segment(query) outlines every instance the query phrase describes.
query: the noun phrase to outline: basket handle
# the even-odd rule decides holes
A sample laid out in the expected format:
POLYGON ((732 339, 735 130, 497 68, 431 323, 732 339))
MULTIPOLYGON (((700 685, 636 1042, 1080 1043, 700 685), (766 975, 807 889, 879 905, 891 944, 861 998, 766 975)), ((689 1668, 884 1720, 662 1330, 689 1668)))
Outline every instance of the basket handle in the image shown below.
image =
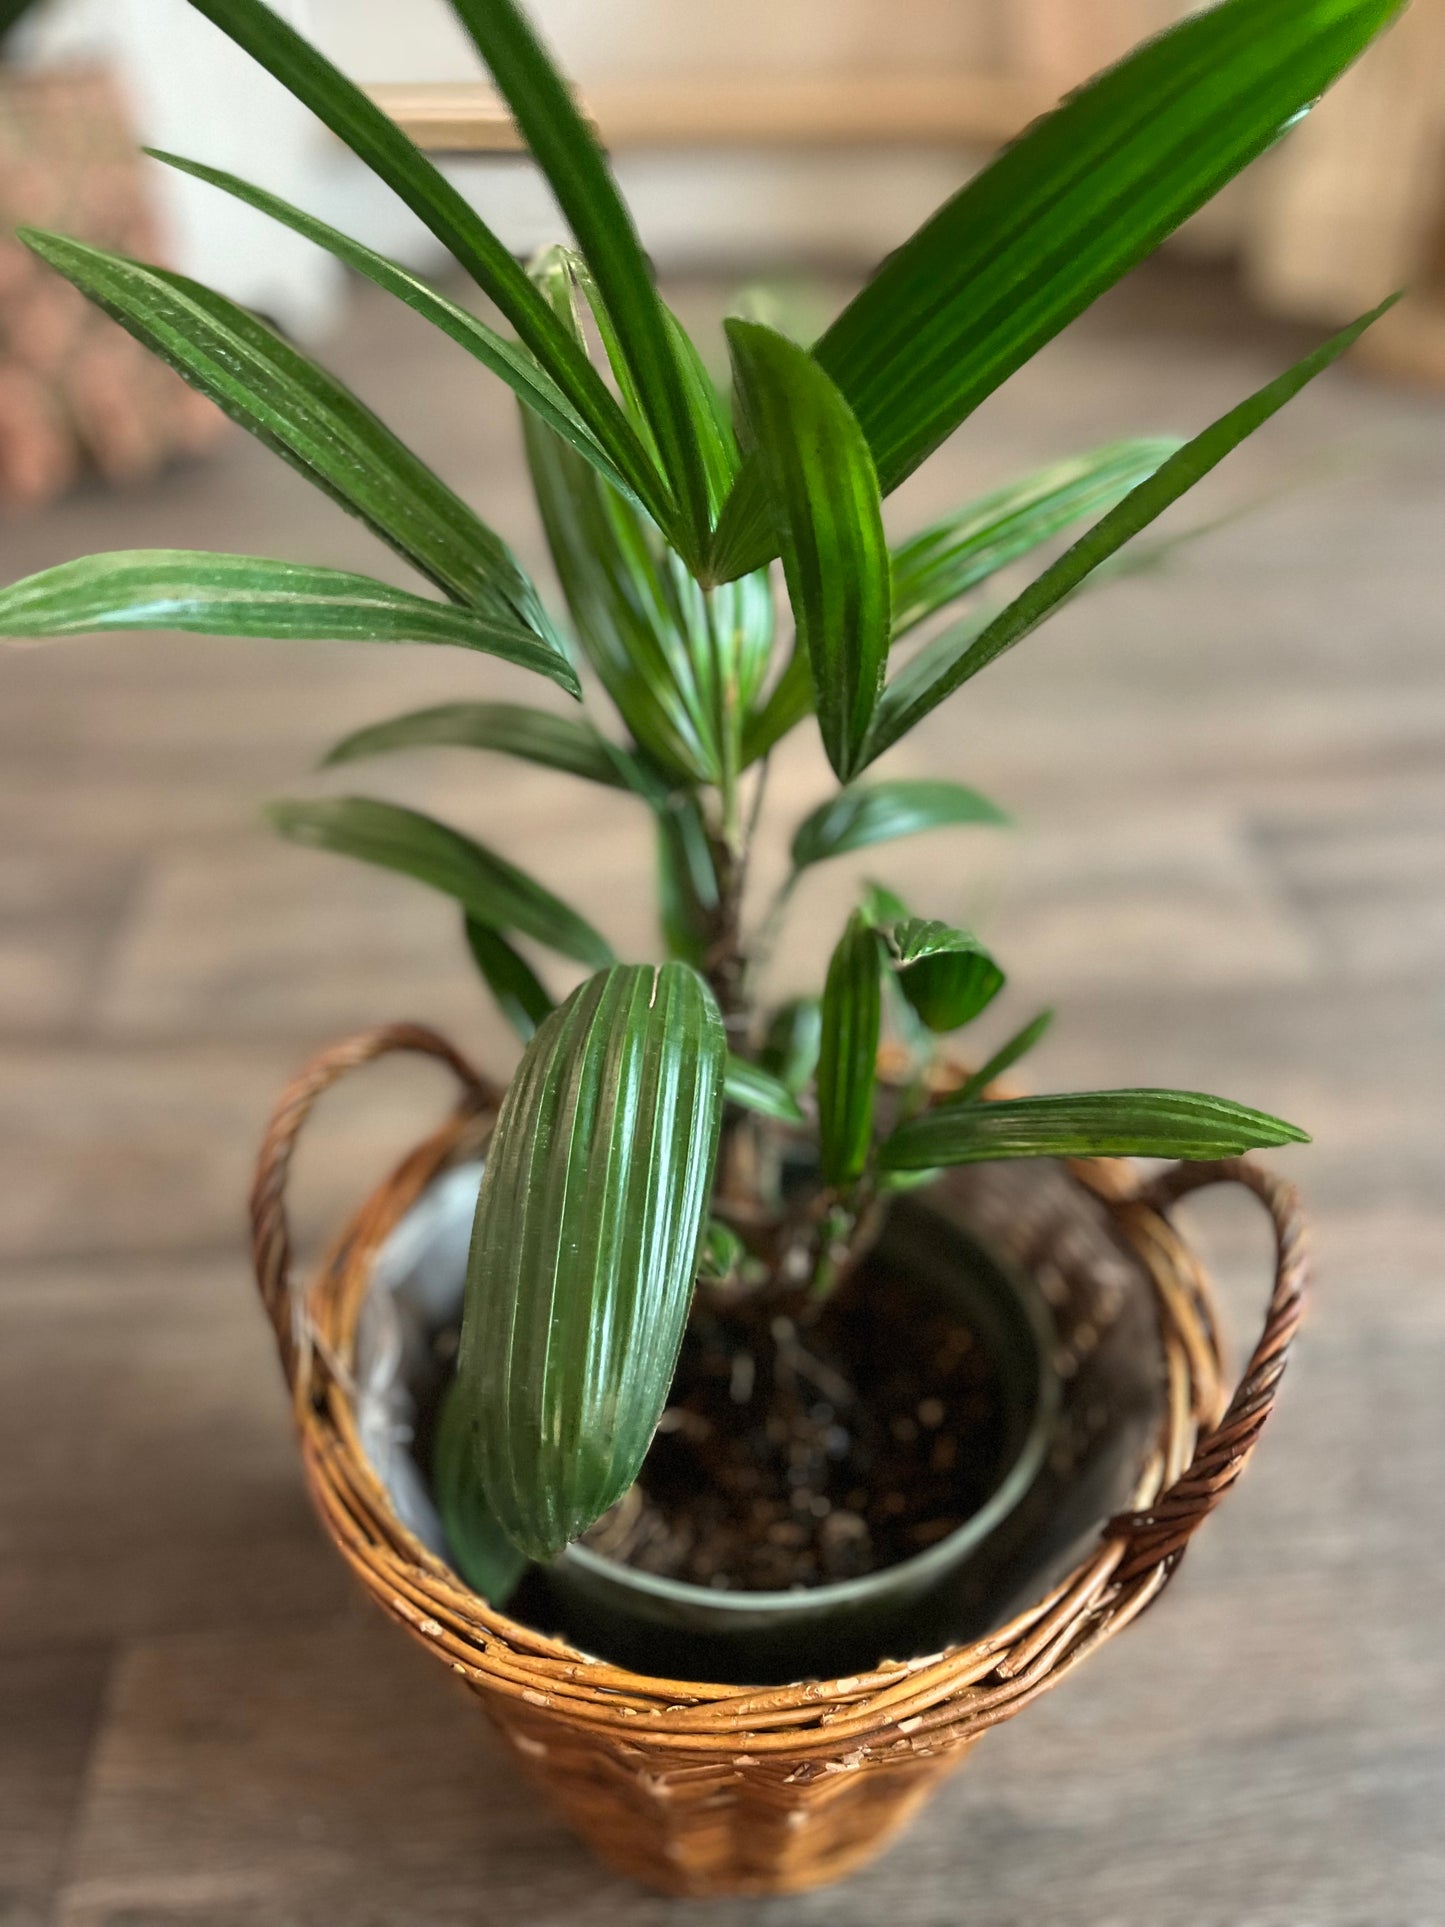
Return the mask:
POLYGON ((399 1023, 374 1028, 342 1041, 314 1056, 282 1093, 263 1138, 250 1198, 253 1264, 262 1300, 274 1329, 284 1373, 298 1400, 306 1398, 314 1340, 292 1277, 292 1249, 284 1194, 292 1157, 301 1130, 318 1099, 344 1075, 392 1052, 411 1052, 436 1058, 451 1068, 462 1087, 457 1114, 470 1115, 499 1101, 499 1093, 439 1034, 419 1024, 399 1023))
POLYGON ((1124 1536, 1131 1545, 1115 1577, 1124 1582, 1160 1565, 1174 1567, 1190 1539, 1240 1476, 1270 1415, 1300 1318, 1309 1281, 1308 1241, 1297 1189, 1245 1158, 1176 1164, 1140 1190, 1135 1201, 1164 1210, 1193 1192, 1222 1182, 1243 1185, 1262 1202, 1272 1221, 1276 1239, 1276 1273, 1263 1330, 1237 1388, 1219 1424, 1200 1438, 1189 1466, 1148 1508, 1114 1518, 1108 1529, 1111 1536, 1124 1536))

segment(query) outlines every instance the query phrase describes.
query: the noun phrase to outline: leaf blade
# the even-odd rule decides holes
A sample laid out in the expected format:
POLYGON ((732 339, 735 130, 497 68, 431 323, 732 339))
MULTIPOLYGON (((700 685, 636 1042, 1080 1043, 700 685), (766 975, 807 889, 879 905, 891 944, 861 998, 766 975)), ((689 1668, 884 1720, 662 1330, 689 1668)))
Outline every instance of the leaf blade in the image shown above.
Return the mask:
POLYGON ((523 705, 497 702, 461 702, 434 706, 362 728, 342 739, 325 755, 321 767, 332 767, 379 754, 395 753, 422 747, 460 747, 508 754, 604 786, 638 792, 647 781, 626 751, 608 741, 590 723, 523 705))
POLYGON ((617 404, 579 345, 570 338, 508 249, 462 195, 373 101, 262 0, 190 0, 190 4, 238 45, 316 115, 379 178, 392 188, 499 308, 566 395, 640 499, 665 521, 668 493, 617 404))
POLYGON ((979 1069, 968 1076, 955 1092, 948 1094, 941 1103, 966 1103, 982 1096, 995 1081, 1002 1076, 1040 1041, 1052 1024, 1054 1017, 1053 1009, 1046 1009, 1010 1037, 979 1069))
POLYGON ((725 1069, 724 1090, 727 1101, 756 1114, 784 1123, 799 1124, 804 1123, 804 1114, 793 1091, 782 1080, 750 1060, 729 1052, 725 1069))
POLYGON ((820 1050, 816 1075, 819 1112, 820 1164, 824 1180, 833 1185, 850 1185, 863 1174, 871 1147, 876 1091, 876 1065, 881 1026, 881 988, 882 954, 878 937, 859 912, 854 913, 830 961, 822 1003, 820 1050))
POLYGON ((305 801, 285 799, 267 805, 266 813, 273 827, 290 841, 359 859, 413 878, 455 899, 478 922, 502 935, 521 934, 591 968, 606 966, 613 960, 610 946, 584 919, 536 881, 477 842, 416 811, 370 798, 341 797, 305 801))
POLYGON ((679 963, 658 968, 619 966, 588 981, 548 1018, 527 1048, 493 1133, 476 1214, 458 1373, 476 1429, 478 1476, 493 1512, 513 1542, 539 1558, 553 1557, 632 1484, 661 1414, 691 1300, 720 1127, 725 1041, 716 1003, 695 973, 679 963))
MULTIPOLYGON (((1057 110, 1032 125, 894 252, 816 344, 815 353, 850 402, 869 440, 886 494, 1018 368, 1290 127, 1403 7, 1403 0, 1230 0, 1191 15, 1070 95, 1057 110)), ((758 566, 767 547, 756 464, 748 464, 724 512, 714 549, 717 573, 724 576, 758 566)))
POLYGON ((799 826, 791 843, 791 859, 795 870, 878 844, 933 828, 977 825, 1001 827, 1009 823, 1007 815, 971 788, 942 779, 899 779, 870 785, 847 788, 812 812, 799 826))
POLYGON ((882 685, 889 642, 890 569, 877 479, 865 440, 845 401, 807 352, 760 324, 729 320, 727 330, 739 392, 754 435, 772 509, 800 644, 807 654, 823 743, 835 772, 845 783, 857 769, 882 685))
POLYGON ((880 700, 866 758, 873 761, 957 688, 1029 634, 1086 579, 1345 352, 1400 297, 1392 296, 1225 414, 1180 449, 1094 525, 1074 545, 977 633, 964 632, 956 652, 939 651, 934 645, 890 683, 880 700))
POLYGON ((402 301, 505 382, 519 399, 582 454, 612 486, 629 493, 632 489, 567 395, 528 350, 500 335, 470 311, 440 293, 401 265, 268 191, 222 169, 150 147, 144 152, 164 165, 213 186, 309 240, 402 301))
POLYGON ((495 655, 546 675, 576 697, 581 687, 563 653, 510 613, 436 602, 354 572, 241 555, 191 551, 113 551, 62 564, 0 589, 0 637, 54 638, 88 633, 169 628, 204 634, 290 640, 341 640, 446 644, 495 655))
POLYGON ((524 1044, 528 1042, 555 1006, 553 999, 524 957, 500 934, 464 912, 464 933, 471 955, 506 1021, 524 1044))
POLYGON ((439 477, 345 386, 236 304, 186 278, 36 229, 17 229, 19 239, 219 407, 456 600, 483 606, 500 602, 550 639, 550 629, 532 586, 506 546, 439 477))
POLYGON ((1309 1141, 1299 1127, 1240 1105, 1198 1093, 1143 1089, 1069 1094, 974 1103, 946 1102, 900 1125, 882 1145, 878 1158, 885 1169, 902 1170, 1025 1157, 1141 1156, 1203 1159, 1237 1155, 1257 1148, 1309 1141))
POLYGON ((711 530, 709 488, 689 394, 677 346, 630 215, 612 179, 605 157, 534 30, 512 0, 452 0, 452 7, 489 68, 587 260, 616 332, 679 512, 665 523, 682 553, 694 561, 702 558, 711 530))
POLYGON ((940 1034, 958 1030, 978 1016, 1004 987, 1006 975, 973 934, 933 920, 909 917, 893 925, 887 933, 898 984, 909 1005, 930 1031, 940 1034))

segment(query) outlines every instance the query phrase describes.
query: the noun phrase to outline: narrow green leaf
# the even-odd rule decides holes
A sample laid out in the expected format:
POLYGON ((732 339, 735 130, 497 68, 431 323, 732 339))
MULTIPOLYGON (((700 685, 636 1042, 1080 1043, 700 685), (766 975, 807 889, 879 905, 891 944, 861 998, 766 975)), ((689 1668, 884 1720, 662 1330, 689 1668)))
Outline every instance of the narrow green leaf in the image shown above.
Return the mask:
POLYGON ((686 379, 670 327, 630 215, 617 190, 601 150, 536 34, 512 0, 452 0, 453 8, 489 68, 588 263, 616 333, 681 517, 668 529, 680 551, 692 562, 703 559, 711 529, 707 480, 686 379))
POLYGON ((1137 1156, 1203 1159, 1235 1155, 1257 1148, 1310 1141, 1298 1127, 1225 1100, 1201 1094, 1163 1090, 1119 1090, 963 1104, 954 1099, 901 1124, 882 1146, 879 1159, 886 1169, 911 1169, 1013 1158, 1044 1157, 1137 1156))
POLYGON ((889 562, 877 480, 865 440, 841 395, 806 351, 759 324, 730 320, 727 329, 740 397, 758 448, 799 638, 810 665, 824 745, 834 770, 845 783, 857 769, 883 679, 889 640, 889 562))
POLYGON ((1149 479, 1136 487, 979 633, 961 638, 961 646, 944 657, 933 648, 924 651, 889 684, 879 704, 865 760, 873 761, 957 688, 1030 633, 1091 574, 1211 470, 1353 344, 1368 326, 1399 299, 1393 296, 1211 425, 1167 460, 1149 479))
POLYGON ((1105 511, 1180 448, 1179 438, 1124 441, 1050 466, 966 505, 897 546, 892 552, 893 636, 894 643, 936 612, 1079 521, 1105 511))
POLYGON ((507 1022, 524 1043, 529 1042, 537 1028, 554 1007, 554 1001, 528 963, 505 938, 470 915, 464 915, 464 930, 470 952, 507 1022))
POLYGON ((724 1090, 729 1102, 763 1116, 785 1123, 803 1124, 804 1115, 794 1094, 785 1083, 758 1064, 730 1053, 726 1065, 724 1090))
POLYGON ((336 640, 449 644, 495 655, 544 674, 574 695, 581 695, 577 677, 563 654, 510 613, 435 602, 365 576, 327 568, 239 555, 160 550, 105 553, 63 564, 0 589, 0 637, 51 638, 103 631, 170 629, 206 634, 292 640, 336 640))
POLYGON ((20 228, 19 238, 184 378, 458 601, 484 607, 505 607, 550 639, 550 632, 534 590, 504 543, 349 390, 246 311, 195 282, 56 235, 20 228))
POLYGON ((407 204, 500 310, 565 394, 638 498, 665 524, 669 513, 669 494, 609 390, 579 344, 568 333, 509 250, 460 193, 375 103, 261 0, 189 0, 193 5, 289 90, 407 204))
POLYGON ((792 865, 797 869, 870 846, 939 827, 1008 824, 1007 816, 975 791, 942 779, 904 779, 845 789, 807 817, 794 834, 791 850, 792 865))
POLYGON ((779 740, 814 711, 815 702, 811 669, 806 649, 796 642, 792 653, 763 705, 748 718, 743 731, 742 760, 745 767, 768 754, 779 740))
POLYGON ((679 621, 671 565, 649 524, 629 504, 599 482, 593 471, 554 434, 534 419, 523 416, 524 445, 548 545, 579 643, 632 736, 669 775, 695 784, 720 780, 724 751, 717 739, 713 706, 698 684, 695 652, 679 621))
POLYGON ((821 1009, 821 1033, 817 1080, 821 1167, 824 1180, 833 1185, 849 1184, 862 1175, 869 1155, 876 1090, 876 1068, 881 1025, 881 984, 882 952, 879 939, 859 912, 854 913, 830 962, 821 1009))
POLYGON ((489 1505, 510 1539, 537 1558, 550 1559, 612 1504, 634 1481, 664 1406, 693 1291, 720 1127, 725 1040, 717 1005, 697 974, 679 963, 660 968, 619 966, 588 981, 543 1023, 525 1052, 492 1136, 475 1220, 458 1375, 476 1428, 477 1466, 489 1505))
POLYGON ((526 1569, 529 1560, 505 1534, 485 1500, 476 1466, 475 1425, 464 1390, 455 1379, 443 1398, 433 1454, 433 1486, 453 1563, 475 1593, 493 1607, 503 1608, 526 1569))
POLYGON ((887 936, 894 925, 908 922, 911 914, 901 899, 890 888, 875 881, 865 883, 860 905, 863 915, 881 935, 887 936))
POLYGON ((439 705, 362 728, 339 741, 324 758, 323 767, 421 747, 463 747, 504 753, 606 786, 645 794, 649 779, 626 751, 608 741, 589 723, 519 704, 467 702, 439 705))
POLYGON ((402 266, 267 191, 225 171, 157 149, 145 149, 157 161, 218 188, 316 244, 406 304, 506 383, 521 402, 558 433, 614 487, 631 494, 630 486, 570 400, 530 351, 503 337, 467 309, 438 292, 402 266))
POLYGON ((945 1104, 963 1104, 982 1097, 988 1089, 1039 1042, 1053 1022, 1054 1012, 1047 1008, 1011 1037, 976 1071, 969 1076, 959 1088, 940 1101, 945 1104))
POLYGON ((769 1024, 759 1061, 784 1087, 795 1095, 803 1090, 815 1073, 821 1046, 821 1005, 817 998, 805 997, 792 1000, 779 1008, 769 1024))
POLYGON ((712 1286, 734 1282, 746 1254, 746 1247, 738 1233, 731 1227, 717 1219, 710 1219, 706 1226, 698 1261, 698 1281, 712 1286))
POLYGON ((669 956, 701 970, 706 966, 718 896, 717 877, 702 814, 695 798, 680 791, 657 809, 659 920, 669 956))
MULTIPOLYGON (((913 471, 989 394, 1294 123, 1403 5, 1403 0, 1226 0, 1145 43, 1034 124, 894 252, 816 344, 815 355, 849 401, 868 439, 885 493, 913 471)), ((719 578, 758 566, 768 548, 761 473, 749 463, 725 511, 715 545, 714 568, 719 578)))
POLYGON ((944 1033, 958 1029, 978 1016, 1005 985, 1004 973, 972 934, 932 920, 909 917, 891 927, 888 937, 902 994, 930 1031, 944 1033))
POLYGON ((534 880, 480 844, 420 813, 375 799, 344 797, 306 801, 286 800, 270 803, 266 812, 274 828, 293 842, 346 855, 407 875, 457 900, 474 920, 495 931, 522 935, 594 968, 612 962, 611 949, 593 927, 534 880))

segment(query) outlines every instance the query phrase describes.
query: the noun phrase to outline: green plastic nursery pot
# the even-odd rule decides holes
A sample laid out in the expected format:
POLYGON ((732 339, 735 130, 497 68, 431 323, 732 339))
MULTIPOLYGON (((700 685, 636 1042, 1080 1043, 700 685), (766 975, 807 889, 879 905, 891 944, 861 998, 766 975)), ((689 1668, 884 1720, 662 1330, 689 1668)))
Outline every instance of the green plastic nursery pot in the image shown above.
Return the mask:
POLYGON ((633 1570, 577 1543, 547 1570, 534 1608, 554 1632, 621 1665, 679 1677, 770 1683, 811 1676, 865 1671, 884 1654, 912 1656, 988 1629, 1013 1550, 1009 1525, 1039 1478, 1060 1404, 1060 1380, 1053 1356, 1052 1322, 1043 1298, 926 1197, 901 1198, 894 1204, 876 1249, 882 1268, 920 1304, 944 1309, 970 1330, 987 1355, 1004 1416, 993 1489, 982 1507, 945 1538, 906 1560, 856 1579, 784 1591, 722 1591, 633 1570))

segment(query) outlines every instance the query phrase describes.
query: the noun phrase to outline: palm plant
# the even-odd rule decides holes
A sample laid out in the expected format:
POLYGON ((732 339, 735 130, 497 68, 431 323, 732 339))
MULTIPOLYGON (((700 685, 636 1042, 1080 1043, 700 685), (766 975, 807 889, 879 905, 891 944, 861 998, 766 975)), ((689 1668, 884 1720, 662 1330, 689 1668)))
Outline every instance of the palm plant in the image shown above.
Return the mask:
POLYGON ((662 299, 598 145, 514 0, 452 0, 548 181, 577 243, 526 269, 396 126, 260 0, 191 0, 308 106, 411 206, 512 327, 510 337, 380 255, 257 187, 195 161, 159 156, 305 235, 417 311, 511 389, 521 405, 531 475, 571 626, 566 638, 509 548, 347 388, 249 314, 186 278, 42 232, 26 243, 407 561, 437 594, 415 593, 334 569, 235 555, 156 551, 88 557, 0 591, 0 633, 30 637, 153 627, 270 637, 442 642, 506 658, 580 698, 582 669, 605 691, 614 725, 518 704, 460 702, 375 725, 336 745, 332 765, 421 744, 465 745, 524 758, 634 796, 655 824, 664 963, 623 964, 584 917, 493 851, 426 816, 366 797, 278 803, 270 816, 283 835, 410 875, 457 900, 475 964, 526 1045, 491 1141, 475 1226, 453 1432, 455 1479, 472 1510, 529 1555, 551 1557, 630 1486, 662 1411, 697 1279, 816 1304, 855 1263, 892 1192, 951 1165, 987 1159, 1124 1154, 1206 1158, 1304 1138, 1296 1127, 1215 1097, 1154 1089, 993 1098, 989 1089, 1043 1034, 1046 1012, 965 1077, 936 1053, 1000 994, 1005 975, 974 934, 919 915, 881 886, 868 888, 838 939, 815 996, 760 1010, 756 972, 789 890, 758 927, 744 915, 744 887, 772 748, 815 722, 838 785, 792 834, 792 871, 942 824, 1001 822, 998 808, 959 782, 870 779, 871 767, 939 705, 1090 583, 1150 524, 1343 352, 1376 317, 1367 315, 1186 442, 1130 440, 1042 469, 890 547, 881 504, 1010 375, 1291 124, 1396 12, 1401 0, 1228 0, 1145 45, 1031 128, 898 249, 809 350, 757 322, 729 321, 735 410, 662 299), (990 578, 1068 532, 1074 538, 1012 599, 987 600, 990 578), (595 973, 557 1005, 519 939, 595 973), (793 629, 780 650, 771 569, 779 558, 793 629), (886 1081, 878 1071, 885 1004, 898 1034, 886 1081))

